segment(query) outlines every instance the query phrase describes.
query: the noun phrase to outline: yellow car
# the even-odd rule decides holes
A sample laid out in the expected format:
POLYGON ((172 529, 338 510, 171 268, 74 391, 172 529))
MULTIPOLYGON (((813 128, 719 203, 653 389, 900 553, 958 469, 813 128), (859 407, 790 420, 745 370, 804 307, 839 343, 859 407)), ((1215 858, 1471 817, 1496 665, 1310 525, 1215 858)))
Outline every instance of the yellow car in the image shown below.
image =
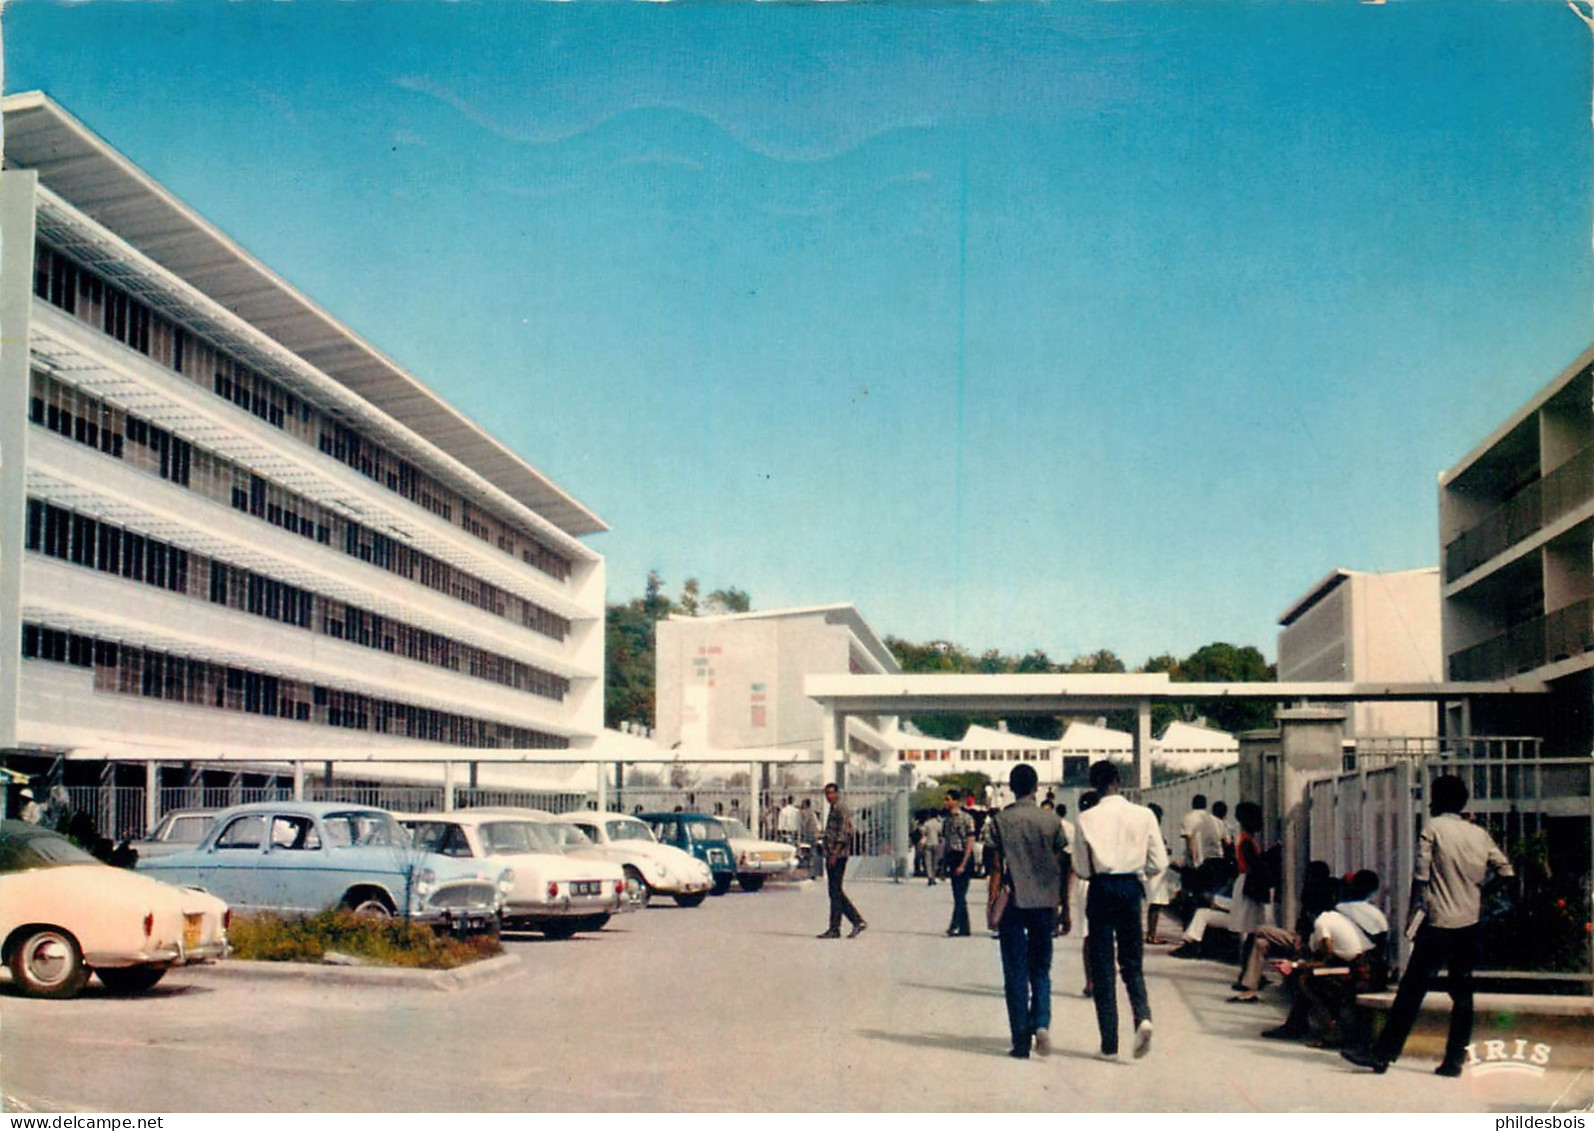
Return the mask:
POLYGON ((103 863, 58 834, 23 821, 0 821, 0 957, 11 971, 13 985, 26 996, 70 999, 82 990, 92 973, 113 993, 139 993, 154 987, 172 966, 211 961, 226 955, 227 904, 207 893, 177 887, 103 863))

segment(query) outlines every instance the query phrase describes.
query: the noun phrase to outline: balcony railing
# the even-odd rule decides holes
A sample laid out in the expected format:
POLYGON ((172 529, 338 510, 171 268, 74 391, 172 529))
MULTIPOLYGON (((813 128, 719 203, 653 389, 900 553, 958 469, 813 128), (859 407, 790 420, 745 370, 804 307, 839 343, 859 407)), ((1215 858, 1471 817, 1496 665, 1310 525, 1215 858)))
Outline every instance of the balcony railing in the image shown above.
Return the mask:
POLYGON ((1538 481, 1532 484, 1445 546, 1445 581, 1450 582, 1491 559, 1594 497, 1594 446, 1589 446, 1538 481))
POLYGON ((1508 678, 1594 649, 1594 600, 1583 600, 1513 627, 1504 633, 1449 656, 1449 678, 1460 681, 1508 678))

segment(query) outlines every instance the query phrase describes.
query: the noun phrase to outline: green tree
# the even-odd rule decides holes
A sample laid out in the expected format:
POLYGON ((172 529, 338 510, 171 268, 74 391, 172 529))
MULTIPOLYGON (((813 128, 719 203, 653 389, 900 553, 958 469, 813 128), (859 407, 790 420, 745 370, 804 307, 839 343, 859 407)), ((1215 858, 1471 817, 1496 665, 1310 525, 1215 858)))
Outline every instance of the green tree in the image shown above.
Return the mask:
POLYGON ((735 587, 724 589, 718 589, 709 594, 704 607, 710 615, 719 615, 751 612, 750 596, 745 591, 735 587))

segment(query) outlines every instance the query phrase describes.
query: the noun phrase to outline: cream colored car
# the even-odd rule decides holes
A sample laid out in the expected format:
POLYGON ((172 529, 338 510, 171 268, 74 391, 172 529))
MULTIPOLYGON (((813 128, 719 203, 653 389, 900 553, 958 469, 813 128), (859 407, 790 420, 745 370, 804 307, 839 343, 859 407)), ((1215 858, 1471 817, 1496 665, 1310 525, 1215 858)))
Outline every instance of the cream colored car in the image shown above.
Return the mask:
POLYGON ((172 966, 215 960, 226 955, 227 904, 213 896, 106 865, 56 833, 22 821, 0 821, 0 954, 11 972, 13 985, 26 996, 69 999, 81 991, 93 973, 112 992, 135 993, 151 989, 172 966))

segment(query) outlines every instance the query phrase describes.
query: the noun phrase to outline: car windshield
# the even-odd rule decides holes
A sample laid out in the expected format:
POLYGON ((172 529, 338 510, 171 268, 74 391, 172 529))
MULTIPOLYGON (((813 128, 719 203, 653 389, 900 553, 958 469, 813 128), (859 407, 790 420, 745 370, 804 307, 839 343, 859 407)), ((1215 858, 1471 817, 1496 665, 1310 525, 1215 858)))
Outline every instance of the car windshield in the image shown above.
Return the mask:
POLYGON ((613 820, 606 824, 607 834, 610 840, 628 840, 651 841, 656 840, 651 830, 642 820, 613 820))
POLYGON ((694 840, 723 840, 727 839, 725 828, 718 820, 708 819, 695 819, 687 822, 689 833, 694 840))
POLYGON ((402 846, 409 843, 385 812, 367 810, 328 813, 323 820, 328 842, 337 847, 402 846))
POLYGON ((530 821, 502 821, 482 824, 478 829, 486 855, 507 855, 533 853, 560 853, 562 849, 555 835, 541 823, 530 821))
POLYGON ((464 829, 457 824, 439 821, 422 821, 413 823, 410 829, 412 840, 415 846, 423 850, 458 858, 470 858, 473 854, 464 829))
POLYGON ((581 829, 572 825, 559 824, 548 826, 548 830, 556 835, 565 851, 585 847, 589 847, 595 842, 581 829))
POLYGON ((0 873, 12 873, 33 869, 85 864, 102 864, 98 860, 59 834, 24 822, 7 821, 0 825, 0 873))
POLYGON ((730 837, 750 839, 751 835, 746 826, 738 818, 721 818, 721 821, 730 837))

